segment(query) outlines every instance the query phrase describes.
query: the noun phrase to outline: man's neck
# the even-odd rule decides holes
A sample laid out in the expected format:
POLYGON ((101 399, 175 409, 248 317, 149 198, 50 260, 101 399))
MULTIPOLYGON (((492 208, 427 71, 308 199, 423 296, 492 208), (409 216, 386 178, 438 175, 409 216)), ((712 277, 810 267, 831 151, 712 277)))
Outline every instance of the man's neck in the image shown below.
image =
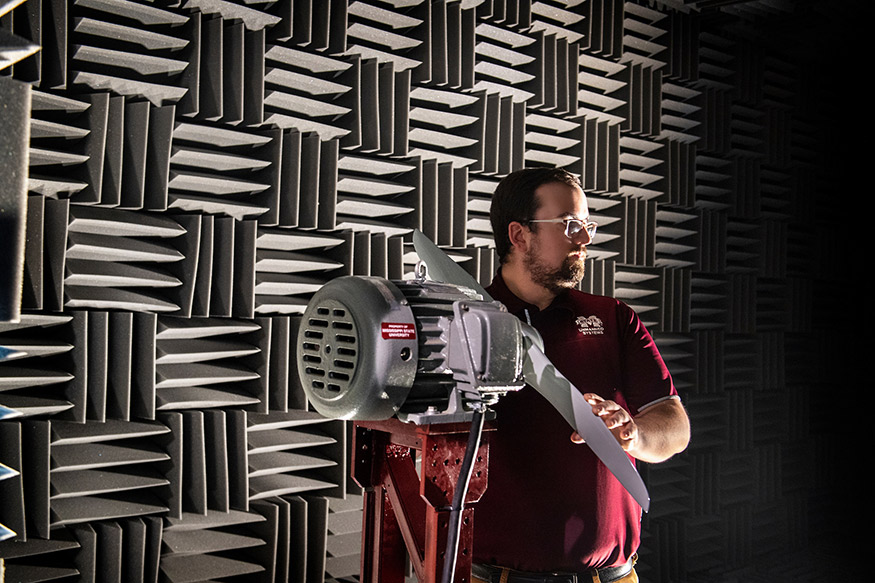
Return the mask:
POLYGON ((524 266, 516 262, 509 261, 501 266, 501 275, 509 291, 522 300, 528 303, 536 306, 541 310, 546 309, 556 297, 555 293, 540 285, 533 282, 524 266))

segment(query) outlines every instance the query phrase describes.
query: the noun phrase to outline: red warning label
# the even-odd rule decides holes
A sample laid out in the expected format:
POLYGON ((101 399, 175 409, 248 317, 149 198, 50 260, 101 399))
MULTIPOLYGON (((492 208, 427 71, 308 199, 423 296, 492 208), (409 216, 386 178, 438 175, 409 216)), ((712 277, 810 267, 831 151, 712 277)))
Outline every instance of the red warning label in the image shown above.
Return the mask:
POLYGON ((414 323, 399 323, 383 322, 381 325, 381 333, 383 339, 400 339, 404 340, 411 339, 416 339, 416 328, 414 323))

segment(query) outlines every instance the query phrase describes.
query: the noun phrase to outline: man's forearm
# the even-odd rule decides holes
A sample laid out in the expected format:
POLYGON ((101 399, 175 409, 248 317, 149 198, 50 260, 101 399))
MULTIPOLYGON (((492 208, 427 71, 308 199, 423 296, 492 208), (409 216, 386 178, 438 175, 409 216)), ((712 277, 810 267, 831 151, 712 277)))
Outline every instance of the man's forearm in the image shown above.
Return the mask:
POLYGON ((630 455, 644 462, 656 463, 664 461, 685 449, 689 443, 690 435, 690 426, 687 414, 679 399, 668 399, 645 409, 633 418, 638 432, 638 438, 627 450, 630 455))

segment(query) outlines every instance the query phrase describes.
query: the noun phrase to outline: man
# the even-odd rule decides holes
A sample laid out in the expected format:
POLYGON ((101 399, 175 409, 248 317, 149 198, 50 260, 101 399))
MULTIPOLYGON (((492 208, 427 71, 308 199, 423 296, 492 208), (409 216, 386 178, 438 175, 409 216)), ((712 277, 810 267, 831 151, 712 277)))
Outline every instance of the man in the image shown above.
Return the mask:
MULTIPOLYGON (((542 335, 547 356, 587 399, 594 414, 600 417, 632 459, 658 463, 685 449, 689 440, 689 422, 667 369, 649 334, 632 309, 616 299, 583 293, 576 289, 583 276, 587 245, 591 243, 597 227, 590 219, 586 198, 576 177, 560 169, 535 168, 516 171, 500 181, 492 198, 491 219, 501 267, 487 291, 514 314, 533 325, 542 335)), ((530 386, 502 398, 496 405, 496 431, 490 433, 489 485, 475 512, 473 581, 503 583, 637 582, 633 565, 640 540, 641 508, 550 404, 530 386)))

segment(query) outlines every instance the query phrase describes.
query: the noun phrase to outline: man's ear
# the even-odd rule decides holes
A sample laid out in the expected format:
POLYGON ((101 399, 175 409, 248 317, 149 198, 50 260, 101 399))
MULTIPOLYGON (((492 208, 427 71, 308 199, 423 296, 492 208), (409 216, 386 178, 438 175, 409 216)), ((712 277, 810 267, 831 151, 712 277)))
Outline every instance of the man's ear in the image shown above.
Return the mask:
POLYGON ((513 221, 508 226, 508 237, 512 248, 523 253, 527 251, 529 244, 529 238, 530 232, 528 228, 527 228, 519 222, 513 221))

